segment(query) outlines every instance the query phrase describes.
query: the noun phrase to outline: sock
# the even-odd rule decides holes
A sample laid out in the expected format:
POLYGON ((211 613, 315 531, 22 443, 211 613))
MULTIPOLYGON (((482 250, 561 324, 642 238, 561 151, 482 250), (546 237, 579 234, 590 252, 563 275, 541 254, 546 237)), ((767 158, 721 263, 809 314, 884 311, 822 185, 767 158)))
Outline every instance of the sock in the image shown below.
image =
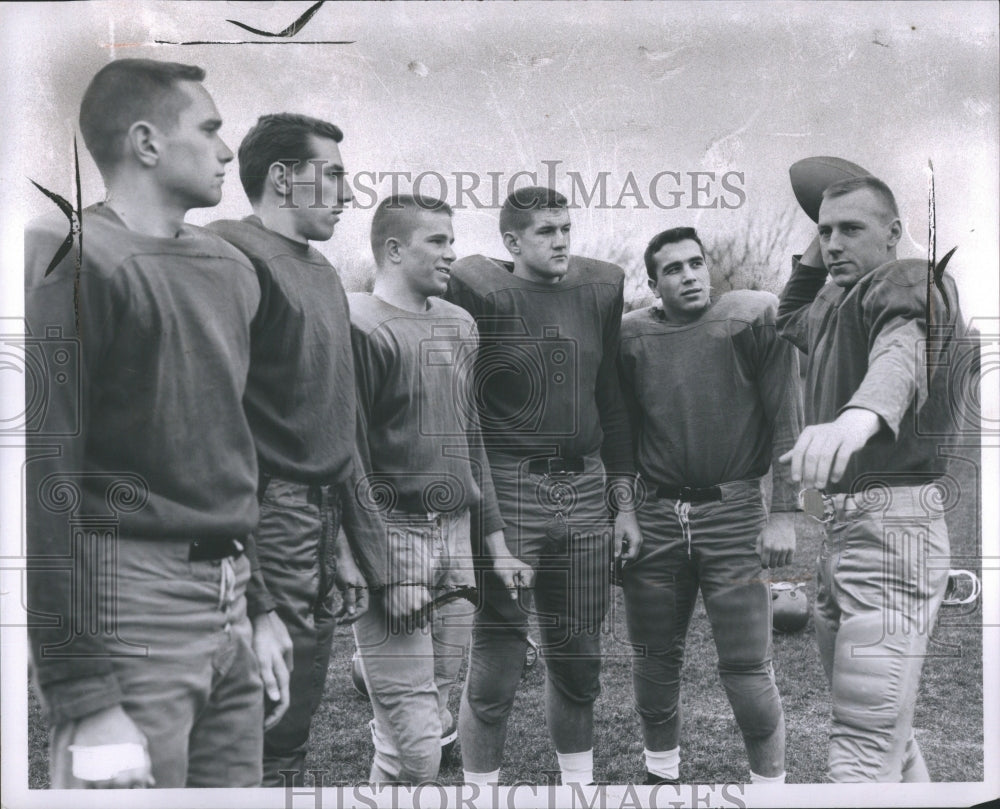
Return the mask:
POLYGON ((647 772, 658 777, 677 780, 679 776, 679 767, 680 759, 679 746, 670 750, 662 751, 652 751, 644 748, 644 754, 647 772))
POLYGON ((556 752, 561 774, 562 785, 574 783, 585 785, 593 783, 593 749, 585 751, 565 754, 556 752))
POLYGON ((493 771, 484 773, 472 772, 463 769, 463 779, 465 784, 475 784, 482 787, 497 784, 499 780, 499 769, 493 771))
POLYGON ((787 773, 783 772, 776 776, 771 777, 759 775, 750 770, 750 782, 758 784, 767 784, 771 783, 776 784, 785 784, 786 774, 787 773))

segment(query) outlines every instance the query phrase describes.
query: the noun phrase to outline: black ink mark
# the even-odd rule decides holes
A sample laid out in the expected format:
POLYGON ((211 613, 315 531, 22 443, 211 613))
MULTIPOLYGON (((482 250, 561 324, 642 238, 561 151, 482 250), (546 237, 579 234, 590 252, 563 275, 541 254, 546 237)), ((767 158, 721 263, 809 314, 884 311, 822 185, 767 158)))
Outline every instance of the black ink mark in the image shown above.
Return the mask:
MULTIPOLYGON (((154 44, 161 45, 342 45, 353 44, 357 41, 238 41, 234 40, 212 41, 176 41, 154 40, 154 44)), ((124 45, 115 45, 116 48, 128 47, 124 45)), ((147 43, 136 43, 139 45, 143 45, 147 43)))
POLYGON ((275 33, 257 29, 237 21, 227 19, 227 21, 245 30, 260 36, 269 37, 286 38, 295 36, 311 19, 325 2, 321 0, 313 5, 308 9, 296 20, 291 25, 279 32, 275 33))
POLYGON ((68 219, 70 226, 69 232, 53 257, 44 273, 44 277, 48 276, 61 261, 73 245, 76 223, 73 208, 62 196, 48 190, 33 180, 30 180, 35 187, 54 202, 68 219))
POLYGON ((936 258, 936 210, 933 162, 929 158, 928 163, 930 173, 929 180, 928 225, 928 258, 925 311, 927 334, 925 357, 928 389, 930 387, 932 372, 932 345, 937 330, 933 321, 932 293, 935 288, 939 291, 944 303, 947 323, 951 316, 950 302, 943 284, 943 274, 947 265, 957 249, 957 245, 948 251, 939 264, 936 258))
POLYGON ((882 42, 877 39, 873 39, 871 44, 875 44, 879 46, 887 48, 890 47, 888 44, 882 42))
POLYGON ((75 260, 74 287, 74 319, 76 331, 79 336, 79 298, 83 248, 82 215, 82 195, 77 141, 74 136, 74 174, 76 186, 76 209, 60 195, 45 188, 29 178, 33 185, 56 204, 69 221, 69 232, 50 262, 43 276, 47 277, 63 259, 73 245, 75 236, 78 241, 78 252, 75 260))

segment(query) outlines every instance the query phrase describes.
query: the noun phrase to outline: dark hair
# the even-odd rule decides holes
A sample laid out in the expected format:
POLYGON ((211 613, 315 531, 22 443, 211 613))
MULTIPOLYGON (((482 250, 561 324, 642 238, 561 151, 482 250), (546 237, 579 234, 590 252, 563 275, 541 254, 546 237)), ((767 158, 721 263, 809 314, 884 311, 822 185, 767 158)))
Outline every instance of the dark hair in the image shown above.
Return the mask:
POLYGON ((518 189, 510 194, 503 203, 499 218, 499 227, 501 235, 508 232, 521 233, 531 225, 534 212, 540 210, 555 210, 568 208, 568 202, 565 196, 553 189, 533 186, 518 189))
POLYGON ((654 261, 654 256, 663 246, 688 240, 696 242, 699 246, 704 258, 704 247, 695 229, 691 227, 676 227, 661 232, 652 238, 644 251, 644 261, 647 273, 651 281, 656 281, 656 269, 654 261))
POLYGON ((898 207, 893 192, 885 182, 873 176, 865 175, 839 181, 827 187, 822 194, 822 200, 840 197, 859 190, 870 190, 875 194, 893 219, 899 218, 898 207))
POLYGON ((301 114, 281 113, 261 116, 243 139, 238 150, 240 180, 250 202, 257 202, 262 196, 265 181, 271 166, 277 161, 292 167, 297 162, 306 162, 314 157, 309 140, 310 135, 330 139, 337 143, 342 142, 343 134, 339 127, 325 121, 301 114))
POLYGON ((386 239, 395 238, 408 243, 416 226, 412 211, 426 211, 453 215, 452 208, 445 202, 436 198, 420 195, 393 195, 382 200, 376 208, 371 227, 371 246, 377 264, 381 263, 386 239))
POLYGON ((180 112, 191 103, 184 94, 176 90, 179 81, 203 81, 206 72, 199 66, 145 59, 119 59, 109 63, 94 75, 84 94, 80 107, 79 125, 85 144, 103 175, 121 160, 123 139, 135 121, 146 120, 166 130, 176 125, 180 112))

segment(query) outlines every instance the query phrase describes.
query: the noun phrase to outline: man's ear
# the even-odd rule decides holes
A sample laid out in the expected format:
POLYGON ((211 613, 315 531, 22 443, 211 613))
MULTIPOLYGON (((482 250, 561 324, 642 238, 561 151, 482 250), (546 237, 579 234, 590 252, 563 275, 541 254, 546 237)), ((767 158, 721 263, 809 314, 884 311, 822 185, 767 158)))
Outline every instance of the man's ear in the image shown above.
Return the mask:
POLYGON ((514 254, 520 254, 520 248, 518 234, 509 231, 502 234, 503 242, 509 253, 514 254))
POLYGON ((146 121, 136 121, 130 126, 126 136, 127 148, 138 161, 143 165, 151 168, 157 165, 160 156, 159 145, 159 132, 154 125, 146 121))
POLYGON ((400 263, 401 257, 401 249, 403 245, 402 241, 396 237, 388 237, 384 243, 383 255, 385 260, 394 263, 400 263))
POLYGON ((900 219, 896 218, 891 222, 889 230, 889 236, 888 247, 891 249, 895 248, 902 236, 902 228, 900 219))
POLYGON ((292 191, 292 170, 285 164, 279 161, 276 161, 269 166, 266 181, 275 191, 279 197, 285 197, 292 191))
POLYGON ((647 281, 648 285, 652 292, 655 298, 659 299, 661 297, 658 288, 656 281, 648 278, 647 281))

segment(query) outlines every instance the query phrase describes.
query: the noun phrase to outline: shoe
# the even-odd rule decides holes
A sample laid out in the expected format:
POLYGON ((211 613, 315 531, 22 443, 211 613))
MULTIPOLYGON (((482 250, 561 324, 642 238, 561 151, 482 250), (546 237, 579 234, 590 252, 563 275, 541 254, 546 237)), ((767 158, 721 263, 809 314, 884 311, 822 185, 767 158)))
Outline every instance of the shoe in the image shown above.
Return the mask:
POLYGON ((679 785, 680 783, 679 779, 671 779, 649 773, 651 772, 645 771, 645 780, 643 781, 643 785, 679 785))

